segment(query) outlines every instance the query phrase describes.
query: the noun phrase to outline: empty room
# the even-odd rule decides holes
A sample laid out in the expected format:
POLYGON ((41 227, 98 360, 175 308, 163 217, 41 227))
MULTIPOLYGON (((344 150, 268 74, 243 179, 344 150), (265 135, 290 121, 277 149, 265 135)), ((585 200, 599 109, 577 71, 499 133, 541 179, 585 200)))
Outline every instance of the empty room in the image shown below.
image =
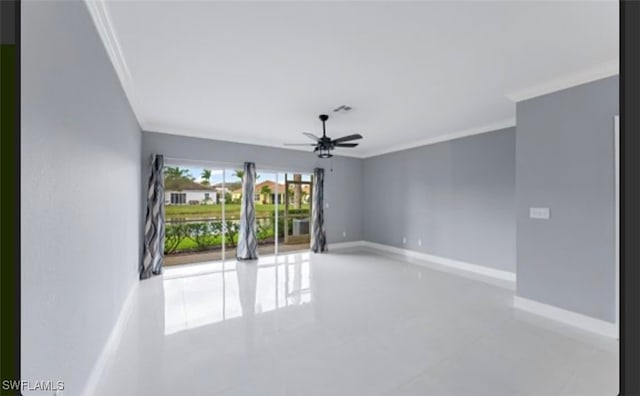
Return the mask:
POLYGON ((413 2, 351 1, 21 1, 20 217, 21 269, 20 369, 24 395, 88 396, 239 395, 501 395, 560 396, 615 395, 619 392, 620 286, 619 4, 615 1, 435 1, 413 2), (37 381, 53 381, 45 392, 37 381))

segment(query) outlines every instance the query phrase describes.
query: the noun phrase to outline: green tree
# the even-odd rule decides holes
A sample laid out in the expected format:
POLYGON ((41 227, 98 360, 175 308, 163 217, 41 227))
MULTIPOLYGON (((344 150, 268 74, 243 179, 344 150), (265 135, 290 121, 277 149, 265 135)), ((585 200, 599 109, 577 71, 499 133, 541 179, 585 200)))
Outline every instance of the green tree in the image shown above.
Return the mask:
POLYGON ((165 178, 177 180, 187 178, 185 179, 190 179, 193 177, 189 174, 189 170, 181 168, 178 166, 174 167, 166 167, 165 170, 165 178))
MULTIPOLYGON (((241 180, 243 179, 245 173, 244 170, 235 170, 233 174, 236 177, 241 180)), ((256 174, 256 180, 260 178, 260 175, 258 174, 256 174)))
POLYGON ((243 179, 244 175, 244 170, 235 170, 234 172, 234 176, 241 180, 243 179))
POLYGON ((204 180, 200 183, 205 186, 209 186, 212 175, 212 170, 210 169, 203 169, 202 173, 201 174, 201 178, 204 180))
POLYGON ((295 195, 294 194, 294 189, 292 185, 288 185, 288 188, 286 193, 286 197, 289 203, 292 203, 292 201, 295 195))
POLYGON ((266 197, 267 198, 263 198, 262 204, 266 204, 270 203, 272 190, 270 188, 266 183, 261 189, 261 195, 265 195, 266 197))
POLYGON ((192 184, 195 178, 190 174, 188 169, 181 168, 177 166, 175 167, 165 167, 165 173, 164 171, 165 181, 165 190, 175 190, 182 191, 186 187, 192 184))

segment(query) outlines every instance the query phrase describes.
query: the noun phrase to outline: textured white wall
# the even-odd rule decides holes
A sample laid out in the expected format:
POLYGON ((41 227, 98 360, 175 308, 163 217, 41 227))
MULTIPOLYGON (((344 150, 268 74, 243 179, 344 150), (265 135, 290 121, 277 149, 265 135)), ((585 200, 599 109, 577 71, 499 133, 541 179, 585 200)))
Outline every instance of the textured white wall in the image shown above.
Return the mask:
POLYGON ((140 161, 141 139, 140 130, 86 8, 85 2, 36 2, 22 2, 22 184, 21 188, 22 260, 22 373, 25 380, 65 380, 65 395, 79 395, 113 327, 127 295, 136 281, 140 244, 140 161))
POLYGON ((524 101, 517 104, 517 242, 517 260, 518 266, 517 295, 523 297, 614 323, 616 302, 614 160, 614 117, 618 114, 619 78, 614 76, 524 101), (547 221, 529 219, 530 207, 550 207, 551 218, 547 221))
POLYGON ((364 239, 374 242, 512 272, 516 272, 515 247, 516 230, 515 203, 515 127, 369 158, 364 160, 364 190, 363 221, 364 239), (403 235, 407 237, 406 246, 402 242, 403 235))

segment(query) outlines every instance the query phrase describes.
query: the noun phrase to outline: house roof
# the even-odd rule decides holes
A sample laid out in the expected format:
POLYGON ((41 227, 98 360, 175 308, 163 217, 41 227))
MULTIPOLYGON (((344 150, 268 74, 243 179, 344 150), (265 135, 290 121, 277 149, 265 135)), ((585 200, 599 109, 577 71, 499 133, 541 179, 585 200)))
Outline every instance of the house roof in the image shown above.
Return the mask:
POLYGON ((165 180, 165 190, 170 191, 215 191, 214 187, 210 186, 203 185, 194 181, 182 178, 184 179, 169 179, 165 180))
POLYGON ((285 185, 282 183, 277 183, 271 180, 266 180, 262 182, 255 185, 255 191, 259 193, 264 186, 268 186, 273 194, 276 190, 276 187, 279 192, 284 191, 285 185))
MULTIPOLYGON (((279 193, 284 192, 285 188, 285 183, 277 183, 271 180, 266 180, 262 182, 257 183, 254 190, 256 194, 261 193, 261 191, 264 186, 268 186, 271 191, 271 193, 275 193, 276 189, 276 185, 279 193)), ((303 192, 308 192, 310 187, 308 184, 303 184, 302 187, 303 192)), ((242 193, 242 187, 235 189, 231 193, 242 193)))

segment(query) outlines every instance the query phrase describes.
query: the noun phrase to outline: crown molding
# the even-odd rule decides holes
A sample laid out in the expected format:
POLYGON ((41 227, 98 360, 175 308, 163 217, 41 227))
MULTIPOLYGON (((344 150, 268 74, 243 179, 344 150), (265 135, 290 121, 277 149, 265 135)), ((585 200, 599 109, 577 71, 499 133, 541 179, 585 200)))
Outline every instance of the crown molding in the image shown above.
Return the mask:
POLYGON ((113 28, 105 0, 84 0, 96 28, 123 88, 125 94, 129 102, 131 108, 141 128, 144 129, 145 121, 141 113, 139 105, 134 93, 131 74, 124 57, 117 37, 113 28))
POLYGON ((568 74, 507 94, 506 97, 514 102, 518 102, 569 88, 583 84, 619 74, 619 60, 616 59, 568 74))
MULTIPOLYGON (((516 122, 515 118, 509 118, 500 121, 460 131, 449 133, 434 137, 391 146, 376 150, 359 152, 334 152, 334 156, 364 159, 381 155, 415 148, 456 139, 470 136, 494 131, 515 126, 516 122)), ((143 129, 146 132, 215 140, 241 144, 248 144, 257 146, 270 147, 296 151, 309 152, 309 150, 304 148, 284 147, 280 144, 275 144, 268 140, 258 140, 254 138, 240 138, 227 134, 213 134, 209 131, 201 131, 154 123, 148 123, 149 128, 143 129)))
MULTIPOLYGON (((120 44, 112 24, 105 0, 84 0, 111 61, 135 116, 142 130, 152 132, 156 132, 221 140, 239 143, 253 144, 284 149, 281 145, 252 139, 239 140, 229 136, 213 136, 192 131, 184 131, 168 130, 162 126, 148 123, 142 115, 140 106, 133 89, 133 78, 123 55, 120 44)), ((619 60, 615 59, 595 66, 507 94, 506 97, 512 101, 517 102, 586 83, 619 74, 619 60)), ((492 131, 515 126, 515 118, 510 118, 489 124, 455 132, 447 133, 439 136, 357 153, 340 153, 335 155, 363 159, 385 154, 419 147, 492 131)), ((307 150, 287 147, 288 150, 303 151, 307 150)))
POLYGON ((406 150, 429 145, 456 139, 470 136, 494 131, 515 126, 516 122, 515 118, 509 118, 503 120, 459 131, 447 133, 439 136, 391 146, 382 149, 374 150, 362 153, 361 158, 368 158, 390 153, 406 150))

